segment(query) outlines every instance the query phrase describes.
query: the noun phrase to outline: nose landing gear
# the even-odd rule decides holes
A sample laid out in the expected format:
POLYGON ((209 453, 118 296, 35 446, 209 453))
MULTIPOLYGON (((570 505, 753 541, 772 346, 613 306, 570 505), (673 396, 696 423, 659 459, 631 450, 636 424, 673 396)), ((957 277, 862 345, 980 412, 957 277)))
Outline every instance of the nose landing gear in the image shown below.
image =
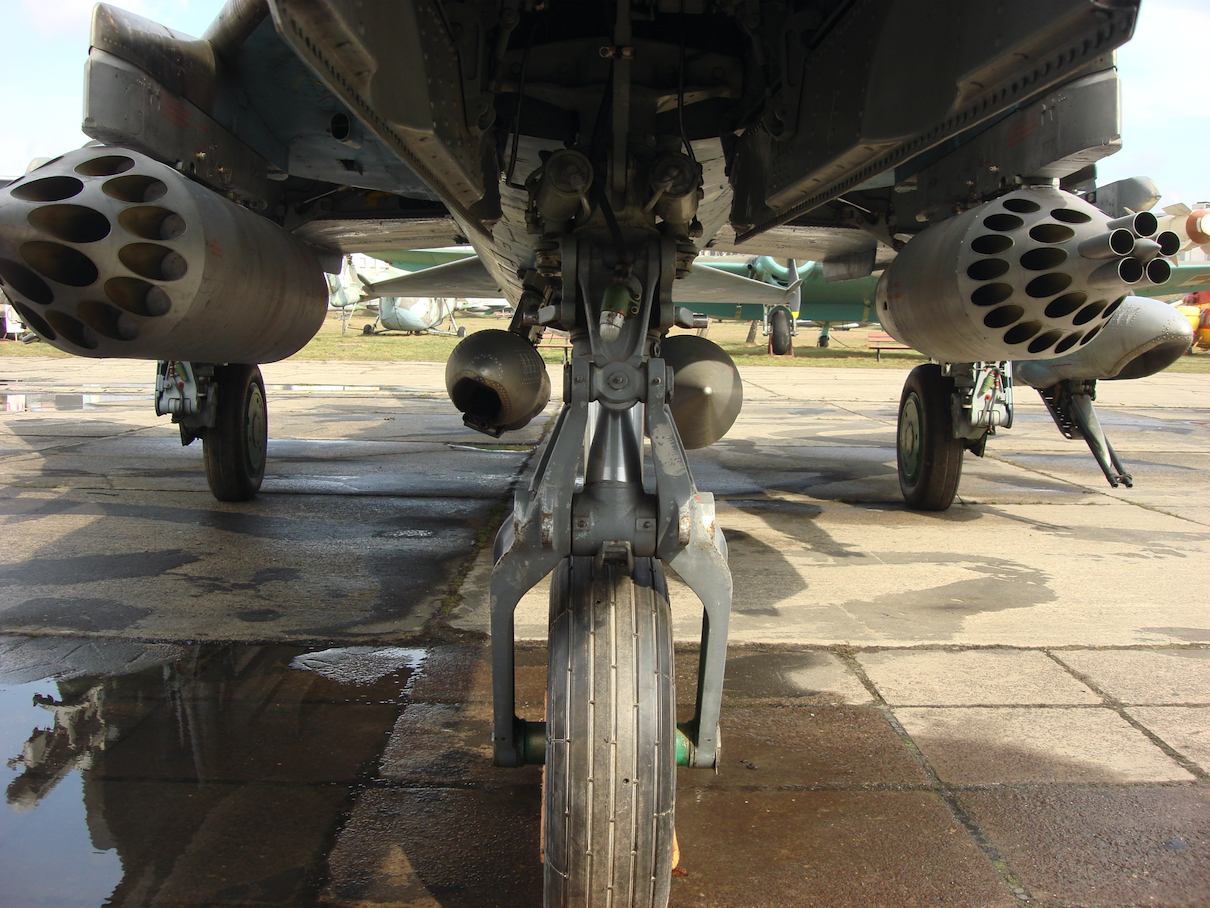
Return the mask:
POLYGON ((655 236, 632 258, 634 275, 643 275, 640 310, 623 320, 616 341, 603 338, 601 310, 616 269, 585 241, 565 239, 562 311, 575 314, 572 358, 565 368, 564 407, 529 487, 516 493, 513 514, 497 535, 491 596, 495 758, 499 766, 545 763, 545 873, 547 906, 601 905, 661 907, 667 904, 674 851, 673 820, 676 765, 714 767, 718 751, 718 726, 731 599, 731 580, 722 533, 715 520, 713 496, 696 490, 669 404, 675 378, 659 355, 661 338, 675 318, 668 289, 675 272, 675 243, 655 236), (553 570, 547 716, 543 727, 516 717, 514 696, 514 609, 524 593, 553 570), (671 618, 661 563, 672 567, 704 603, 703 630, 694 720, 678 728, 672 666, 671 618), (643 435, 647 435, 653 483, 644 483, 643 435), (581 262, 575 282, 566 277, 572 262, 581 262))
POLYGON ((594 905, 611 903, 629 906, 663 906, 668 900, 673 857, 673 813, 676 777, 676 737, 671 618, 662 569, 655 558, 635 558, 632 565, 574 556, 561 562, 552 582, 548 672, 546 767, 544 798, 544 868, 547 905, 594 905))

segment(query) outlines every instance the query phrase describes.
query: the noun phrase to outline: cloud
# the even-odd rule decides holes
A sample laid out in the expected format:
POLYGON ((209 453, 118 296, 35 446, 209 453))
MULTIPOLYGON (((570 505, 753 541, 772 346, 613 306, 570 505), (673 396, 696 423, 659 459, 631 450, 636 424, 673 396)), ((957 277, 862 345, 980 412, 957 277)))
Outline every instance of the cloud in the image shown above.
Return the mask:
MULTIPOLYGON (((59 39, 78 34, 87 42, 95 0, 20 0, 19 22, 45 37, 59 39)), ((196 14, 200 3, 187 0, 120 0, 118 5, 125 10, 171 27, 171 23, 196 14)), ((217 14, 217 4, 206 4, 216 7, 213 14, 217 14)))
POLYGON ((60 40, 75 40, 78 36, 87 40, 94 4, 91 0, 21 0, 18 18, 19 25, 29 28, 44 38, 60 40))
POLYGON ((1201 0, 1149 0, 1143 5, 1135 35, 1119 52, 1119 68, 1123 82, 1124 114, 1129 117, 1131 125, 1148 126, 1187 123, 1192 120, 1210 121, 1205 104, 1193 101, 1200 86, 1205 57, 1205 36, 1210 33, 1210 8, 1201 0))
POLYGON ((1210 33, 1210 9, 1203 0, 1145 0, 1133 39, 1118 51, 1118 64, 1122 85, 1122 120, 1123 150, 1099 164, 1099 182, 1105 183, 1131 176, 1146 175, 1155 179, 1164 193, 1161 206, 1178 201, 1190 202, 1210 199, 1210 175, 1205 164, 1206 150, 1210 145, 1210 113, 1200 81, 1205 55, 1203 47, 1206 35, 1210 33))
MULTIPOLYGON (((86 139, 80 131, 83 96, 83 70, 88 50, 93 0, 11 0, 4 10, 9 14, 0 33, 0 60, 4 61, 3 89, 0 93, 0 119, 9 129, 0 132, 0 175, 11 176, 23 172, 31 157, 50 157, 82 144, 86 139)), ((217 0, 116 0, 124 8, 186 34, 201 35, 221 8, 217 0)))

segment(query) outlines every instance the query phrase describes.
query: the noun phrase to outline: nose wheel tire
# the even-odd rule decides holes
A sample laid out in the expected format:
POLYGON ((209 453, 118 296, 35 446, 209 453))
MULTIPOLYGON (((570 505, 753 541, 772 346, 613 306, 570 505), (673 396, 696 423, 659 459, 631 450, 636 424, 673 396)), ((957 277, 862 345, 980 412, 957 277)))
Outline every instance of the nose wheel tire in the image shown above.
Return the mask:
POLYGON ((551 590, 544 801, 545 908, 612 906, 616 908, 664 908, 668 902, 673 864, 673 817, 676 775, 676 734, 672 634, 666 586, 660 564, 652 559, 635 559, 633 573, 623 564, 597 564, 594 558, 576 557, 565 560, 555 572, 551 590))
POLYGON ((897 439, 897 461, 899 481, 905 502, 910 508, 929 511, 942 511, 948 508, 956 495, 961 475, 964 447, 963 440, 953 438, 951 402, 954 389, 953 380, 942 375, 938 364, 923 364, 912 370, 904 384, 899 409, 897 439))
POLYGON ((258 365, 230 364, 216 367, 214 385, 217 391, 217 410, 215 427, 202 430, 203 452, 207 480, 213 496, 220 501, 244 501, 252 499, 260 488, 263 479, 267 453, 267 409, 262 376, 258 365))
POLYGON ((789 312, 784 309, 777 309, 770 315, 770 351, 774 356, 790 355, 792 351, 792 338, 789 312))

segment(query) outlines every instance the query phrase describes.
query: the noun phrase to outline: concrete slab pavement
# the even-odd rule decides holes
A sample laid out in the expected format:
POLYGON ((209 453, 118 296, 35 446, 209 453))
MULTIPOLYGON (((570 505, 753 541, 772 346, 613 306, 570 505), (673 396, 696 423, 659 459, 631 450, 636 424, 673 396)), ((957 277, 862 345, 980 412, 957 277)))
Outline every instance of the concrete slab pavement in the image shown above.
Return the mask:
MULTIPOLYGON (((718 494, 737 589, 719 774, 684 771, 678 777, 678 827, 686 875, 674 879, 674 906, 899 905, 1189 906, 1210 903, 1210 623, 1200 591, 1210 544, 1210 376, 1170 376, 1103 387, 1098 401, 1113 442, 1136 476, 1135 489, 1109 490, 1082 444, 1062 440, 1041 408, 1023 393, 1017 426, 993 440, 986 460, 968 459, 960 501, 945 515, 912 514, 900 506, 894 470, 894 413, 902 376, 891 371, 761 368, 747 373, 749 400, 731 437, 694 457, 699 485, 718 494)), ((535 427, 510 452, 485 451, 442 402, 442 366, 287 363, 266 367, 273 438, 266 491, 251 505, 217 505, 206 492, 198 454, 151 414, 147 364, 4 360, 0 372, 15 412, 0 414, 0 630, 22 634, 0 649, 0 668, 51 678, 71 659, 45 643, 159 647, 147 672, 176 679, 172 703, 228 704, 216 713, 157 708, 164 724, 135 735, 133 706, 114 707, 112 751, 88 778, 91 810, 103 804, 128 868, 173 867, 141 897, 188 902, 192 879, 199 905, 532 905, 540 888, 537 840, 538 769, 503 771, 490 766, 490 685, 484 638, 490 526, 540 437, 535 427), (360 644, 423 650, 388 679, 315 692, 292 674, 295 656, 360 644), (199 754, 240 753, 247 721, 281 690, 291 703, 249 762, 196 763, 211 785, 183 798, 187 754, 156 762, 183 726, 215 745, 199 754), (240 839, 266 814, 284 818, 261 863, 240 859, 240 839), (351 720, 358 729, 344 757, 328 746, 351 720), (216 641, 212 657, 173 655, 200 640, 216 641), (134 820, 155 818, 156 842, 147 843, 134 820), (185 715, 229 716, 191 726, 185 715), (377 704, 352 716, 348 703, 377 704)), ((537 589, 520 607, 519 710, 530 719, 542 716, 546 594, 537 589)), ((690 709, 698 615, 691 593, 673 582, 682 714, 690 709)), ((32 688, 0 685, 27 707, 32 688)), ((141 668, 148 658, 124 650, 118 662, 141 668)), ((59 701, 89 686, 45 689, 59 701)))

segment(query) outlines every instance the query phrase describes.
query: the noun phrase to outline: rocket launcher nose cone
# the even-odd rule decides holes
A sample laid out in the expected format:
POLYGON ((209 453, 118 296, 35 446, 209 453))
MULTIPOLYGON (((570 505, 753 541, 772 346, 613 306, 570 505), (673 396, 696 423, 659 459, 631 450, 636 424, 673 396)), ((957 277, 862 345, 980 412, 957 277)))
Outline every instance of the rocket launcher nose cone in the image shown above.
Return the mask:
POLYGON ((723 437, 734 423, 742 407, 742 382, 733 361, 723 349, 709 340, 693 335, 676 335, 665 339, 661 345, 661 355, 673 373, 673 392, 669 407, 685 448, 692 449, 706 447, 723 437))
POLYGON ((446 367, 447 392, 456 408, 464 414, 464 422, 467 426, 494 437, 523 427, 549 403, 551 387, 545 364, 536 349, 520 335, 499 329, 489 329, 468 335, 452 351, 446 367))
POLYGON ((1193 337, 1192 326, 1176 308, 1158 300, 1126 296, 1103 326, 1089 333, 1090 342, 1078 345, 1061 357, 1013 363, 1014 381, 1037 388, 1048 388, 1063 380, 1106 380, 1139 378, 1154 374, 1172 364, 1188 350, 1193 337))

